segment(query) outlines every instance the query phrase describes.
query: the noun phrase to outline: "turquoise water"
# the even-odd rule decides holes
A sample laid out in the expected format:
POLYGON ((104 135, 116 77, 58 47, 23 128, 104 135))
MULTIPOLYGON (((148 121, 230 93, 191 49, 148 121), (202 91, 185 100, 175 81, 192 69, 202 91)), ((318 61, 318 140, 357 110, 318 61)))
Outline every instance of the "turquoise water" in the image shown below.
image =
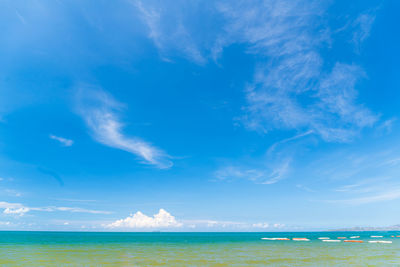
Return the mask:
POLYGON ((0 232, 0 266, 154 266, 400 266, 400 238, 392 237, 400 234, 400 232, 321 232, 299 233, 104 233, 82 232, 0 232), (364 240, 364 243, 331 243, 323 242, 317 237, 329 237, 333 239, 340 236, 347 237, 355 236, 360 236, 359 240, 364 240), (310 238, 311 242, 279 241, 263 241, 262 237, 303 237, 310 238), (365 241, 378 239, 391 240, 393 244, 373 244, 365 241), (381 235, 385 238, 371 238, 370 235, 381 235))

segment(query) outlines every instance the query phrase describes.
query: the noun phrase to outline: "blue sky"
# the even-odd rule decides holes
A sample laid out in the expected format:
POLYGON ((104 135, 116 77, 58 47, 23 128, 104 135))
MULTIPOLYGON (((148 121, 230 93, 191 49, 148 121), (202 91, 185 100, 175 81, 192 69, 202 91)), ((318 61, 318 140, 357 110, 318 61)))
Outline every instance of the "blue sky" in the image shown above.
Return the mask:
POLYGON ((0 229, 8 230, 183 231, 270 231, 323 229, 356 226, 382 226, 400 223, 398 209, 400 202, 399 85, 400 38, 397 33, 399 3, 395 1, 291 1, 284 0, 242 1, 61 1, 1 1, 0 6, 0 59, 0 229))

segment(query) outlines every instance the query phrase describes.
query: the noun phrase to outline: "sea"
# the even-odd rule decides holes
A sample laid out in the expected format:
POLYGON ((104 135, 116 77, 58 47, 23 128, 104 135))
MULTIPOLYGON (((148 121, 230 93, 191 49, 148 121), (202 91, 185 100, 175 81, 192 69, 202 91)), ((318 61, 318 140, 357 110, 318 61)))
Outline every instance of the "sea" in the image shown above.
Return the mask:
POLYGON ((295 232, 261 233, 170 233, 161 232, 143 233, 77 232, 43 232, 1 231, 0 236, 0 266, 400 266, 400 236, 400 232, 295 232), (339 237, 345 237, 350 240, 349 236, 361 236, 352 240, 362 240, 364 243, 324 242, 318 237, 328 237, 333 240, 339 237), (307 238, 311 241, 275 240, 261 240, 265 238, 307 238), (387 240, 393 243, 369 243, 368 240, 387 240), (383 236, 374 238, 370 236, 383 236))

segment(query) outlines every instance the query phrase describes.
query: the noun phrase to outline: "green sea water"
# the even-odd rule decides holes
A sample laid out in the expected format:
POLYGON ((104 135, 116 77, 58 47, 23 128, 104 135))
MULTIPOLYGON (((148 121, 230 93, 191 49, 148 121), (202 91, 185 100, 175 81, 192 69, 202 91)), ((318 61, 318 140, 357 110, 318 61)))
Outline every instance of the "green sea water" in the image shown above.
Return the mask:
POLYGON ((400 232, 332 232, 288 233, 104 233, 82 232, 10 232, 0 232, 0 266, 400 266, 400 238, 392 237, 400 234, 400 232), (323 242, 317 237, 328 237, 335 239, 339 236, 349 237, 356 234, 365 243, 331 243, 323 242), (279 241, 269 241, 261 240, 262 237, 303 237, 310 238, 311 242, 279 241), (382 235, 384 240, 392 240, 393 244, 376 244, 365 242, 374 239, 370 235, 382 235))

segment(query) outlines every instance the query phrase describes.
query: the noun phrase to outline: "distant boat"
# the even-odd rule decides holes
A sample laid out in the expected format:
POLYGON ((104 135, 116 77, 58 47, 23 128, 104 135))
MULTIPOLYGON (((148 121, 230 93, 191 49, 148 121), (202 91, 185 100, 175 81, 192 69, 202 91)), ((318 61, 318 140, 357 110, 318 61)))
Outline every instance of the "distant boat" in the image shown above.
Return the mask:
POLYGON ((326 242, 341 242, 341 240, 333 240, 329 239, 325 239, 321 241, 326 242))
POLYGON ((319 237, 318 239, 322 240, 329 239, 331 238, 327 237, 319 237))
POLYGON ((369 236, 372 238, 382 238, 384 236, 369 236))
POLYGON ((342 242, 356 243, 362 243, 365 241, 359 240, 345 240, 342 242))
POLYGON ((351 236, 350 238, 354 239, 355 238, 360 238, 360 236, 351 236))
POLYGON ((392 241, 380 240, 371 240, 367 242, 372 243, 388 243, 386 244, 392 243, 392 241))
POLYGON ((285 240, 291 240, 288 238, 264 238, 266 237, 260 239, 265 240, 280 240, 278 241, 285 240))
POLYGON ((346 237, 337 237, 337 239, 346 239, 346 237))

